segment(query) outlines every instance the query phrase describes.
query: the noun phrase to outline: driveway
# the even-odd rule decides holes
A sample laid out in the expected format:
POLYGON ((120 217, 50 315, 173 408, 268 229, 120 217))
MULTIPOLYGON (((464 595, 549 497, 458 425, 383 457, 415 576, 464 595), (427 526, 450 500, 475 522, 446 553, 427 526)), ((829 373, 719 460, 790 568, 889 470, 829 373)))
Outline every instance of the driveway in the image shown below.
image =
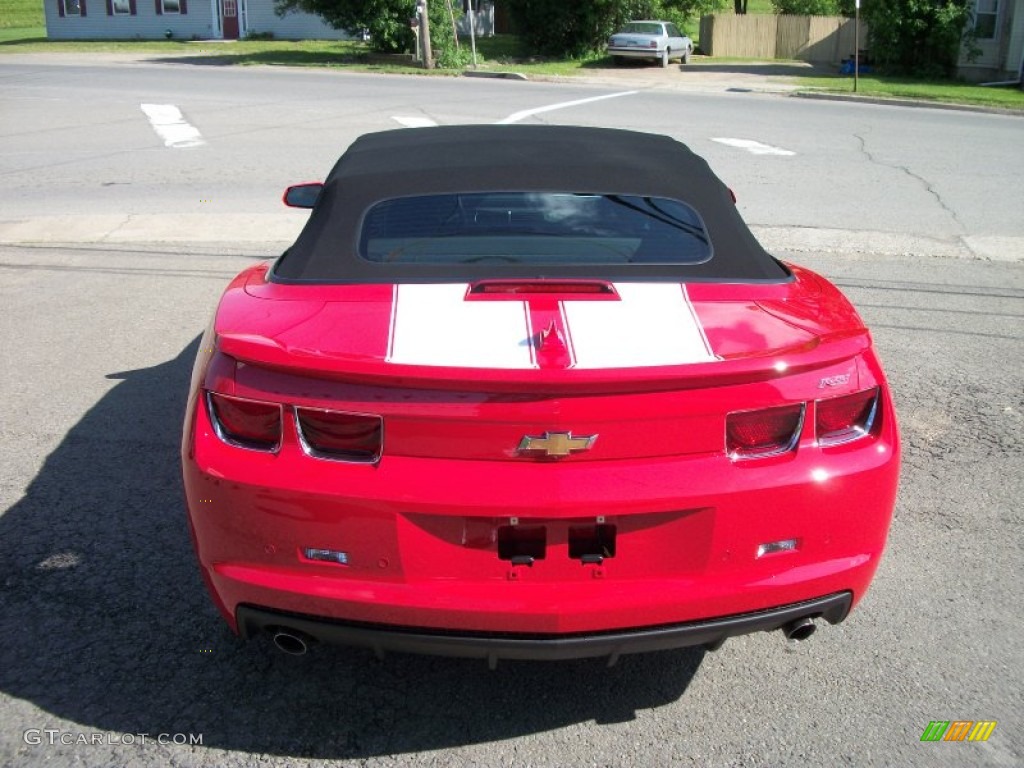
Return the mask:
POLYGON ((795 80, 805 77, 815 77, 833 73, 835 69, 827 65, 818 65, 802 62, 754 62, 722 63, 709 57, 695 56, 688 65, 671 64, 667 69, 646 61, 629 61, 620 66, 596 64, 582 68, 579 76, 563 77, 548 77, 529 75, 532 80, 570 81, 577 82, 583 80, 597 84, 643 88, 674 88, 710 92, 793 92, 801 87, 795 80))

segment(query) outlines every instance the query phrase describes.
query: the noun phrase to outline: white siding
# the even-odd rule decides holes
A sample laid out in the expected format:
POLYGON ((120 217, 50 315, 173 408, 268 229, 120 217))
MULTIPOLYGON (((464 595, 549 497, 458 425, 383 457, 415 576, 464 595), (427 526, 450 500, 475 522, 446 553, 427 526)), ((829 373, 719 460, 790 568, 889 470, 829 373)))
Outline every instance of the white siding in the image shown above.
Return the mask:
MULTIPOLYGON (((474 34, 478 37, 488 37, 494 35, 494 6, 492 2, 481 2, 478 9, 474 15, 474 34)), ((460 37, 470 37, 470 18, 468 12, 461 16, 457 16, 457 27, 460 37)), ((452 0, 457 14, 460 10, 461 3, 457 0, 452 0)))
MULTIPOLYGON (((214 22, 213 0, 188 0, 188 14, 155 14, 155 0, 137 0, 136 15, 107 15, 105 0, 86 0, 86 16, 59 16, 57 0, 43 0, 48 39, 165 39, 165 30, 171 30, 174 39, 219 39, 222 35, 219 24, 214 22)), ((239 0, 239 6, 245 5, 246 28, 242 30, 242 36, 248 33, 271 32, 277 39, 348 39, 349 35, 343 31, 333 29, 318 16, 304 13, 295 13, 280 17, 274 14, 274 0, 239 0)))
POLYGON ((996 36, 990 40, 976 40, 975 44, 981 54, 972 61, 968 60, 968 50, 966 45, 961 46, 958 71, 961 76, 970 81, 978 82, 1011 79, 1018 76, 1024 42, 1024 0, 1000 0, 996 28, 996 36))
POLYGON ((273 0, 247 0, 247 33, 262 33, 271 32, 276 39, 349 39, 350 36, 345 31, 332 28, 320 16, 304 13, 290 13, 280 18, 274 11, 273 0))
POLYGON ((209 0, 189 0, 187 14, 169 14, 157 15, 155 11, 155 0, 137 0, 137 15, 107 15, 105 0, 86 0, 86 16, 59 16, 58 5, 59 0, 43 0, 48 39, 164 39, 166 30, 171 30, 175 39, 206 39, 219 36, 219 32, 215 32, 212 22, 213 17, 209 0))
POLYGON ((1011 30, 1010 41, 1008 47, 1007 59, 1004 69, 1010 77, 1020 76, 1021 72, 1022 56, 1024 56, 1024 0, 1017 0, 1014 7, 1014 15, 1011 30))

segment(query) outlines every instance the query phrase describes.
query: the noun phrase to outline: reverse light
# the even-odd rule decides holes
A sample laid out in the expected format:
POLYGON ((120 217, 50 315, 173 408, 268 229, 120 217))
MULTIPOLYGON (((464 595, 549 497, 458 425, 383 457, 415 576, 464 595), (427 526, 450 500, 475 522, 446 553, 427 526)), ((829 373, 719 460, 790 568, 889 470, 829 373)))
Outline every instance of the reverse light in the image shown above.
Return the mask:
POLYGON ((380 416, 309 408, 295 407, 295 415, 301 446, 306 453, 317 458, 364 463, 376 463, 382 454, 383 420, 380 416))
POLYGON ((798 550, 798 543, 797 539, 787 539, 776 541, 763 543, 758 546, 757 550, 756 557, 760 558, 766 555, 784 552, 792 552, 798 550))
POLYGON ((224 395, 207 391, 207 401, 208 411, 217 436, 223 441, 232 445, 253 450, 276 451, 280 445, 282 430, 282 405, 224 395))
POLYGON ((798 440, 803 422, 805 406, 801 403, 797 404, 750 411, 734 412, 727 415, 726 422, 726 447, 728 455, 734 460, 766 457, 785 453, 795 448, 798 440))
POLYGON ((878 386, 861 392, 815 401, 815 432, 818 445, 831 446, 851 442, 869 434, 873 425, 878 406, 879 392, 878 386))
POLYGON ((335 550, 319 548, 302 548, 302 555, 305 559, 314 561, 327 562, 343 565, 347 565, 349 561, 348 552, 335 550))

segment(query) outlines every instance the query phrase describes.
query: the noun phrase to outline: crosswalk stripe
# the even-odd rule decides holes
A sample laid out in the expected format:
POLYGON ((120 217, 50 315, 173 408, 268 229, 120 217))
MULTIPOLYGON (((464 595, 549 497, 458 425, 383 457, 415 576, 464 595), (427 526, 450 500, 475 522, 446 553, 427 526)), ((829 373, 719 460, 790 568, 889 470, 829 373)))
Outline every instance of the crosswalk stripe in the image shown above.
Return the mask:
POLYGON ((391 118, 406 128, 431 127, 438 125, 435 121, 429 118, 416 116, 393 116, 391 118))
POLYGON ((742 149, 757 155, 765 155, 794 156, 796 153, 790 150, 779 148, 756 141, 747 139, 731 138, 724 137, 722 138, 711 138, 712 141, 726 145, 742 149))
POLYGON ((185 120, 178 106, 167 104, 140 104, 141 109, 147 117, 152 127, 164 142, 165 146, 172 148, 188 148, 201 146, 206 144, 199 131, 185 120))

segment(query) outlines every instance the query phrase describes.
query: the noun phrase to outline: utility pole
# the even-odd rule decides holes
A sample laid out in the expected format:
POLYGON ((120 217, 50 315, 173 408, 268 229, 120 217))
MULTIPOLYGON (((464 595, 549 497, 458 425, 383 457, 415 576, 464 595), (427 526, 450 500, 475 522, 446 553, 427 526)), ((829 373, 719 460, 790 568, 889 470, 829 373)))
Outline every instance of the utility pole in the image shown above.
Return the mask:
POLYGON ((420 16, 420 36, 423 55, 423 64, 426 69, 434 69, 434 64, 431 47, 427 0, 419 0, 420 16))
POLYGON ((859 76, 859 66, 860 62, 859 51, 859 28, 860 4, 861 0, 855 0, 855 42, 854 65, 854 93, 858 92, 859 76))
POLYGON ((469 5, 469 21, 471 42, 472 60, 472 65, 475 70, 477 67, 477 56, 475 40, 475 11, 474 6, 477 0, 470 0, 469 5))

